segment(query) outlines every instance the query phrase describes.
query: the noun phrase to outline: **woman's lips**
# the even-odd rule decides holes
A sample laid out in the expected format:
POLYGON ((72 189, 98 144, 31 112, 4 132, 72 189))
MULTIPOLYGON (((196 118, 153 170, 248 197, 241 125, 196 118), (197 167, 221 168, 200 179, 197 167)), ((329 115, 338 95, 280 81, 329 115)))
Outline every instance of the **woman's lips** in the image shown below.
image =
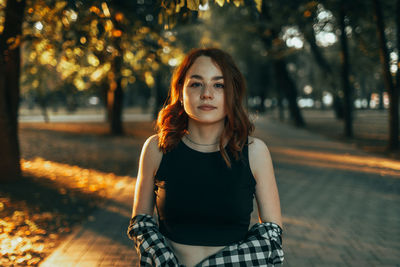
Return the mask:
POLYGON ((212 110, 217 108, 215 106, 207 105, 202 105, 198 107, 199 109, 207 111, 212 110))

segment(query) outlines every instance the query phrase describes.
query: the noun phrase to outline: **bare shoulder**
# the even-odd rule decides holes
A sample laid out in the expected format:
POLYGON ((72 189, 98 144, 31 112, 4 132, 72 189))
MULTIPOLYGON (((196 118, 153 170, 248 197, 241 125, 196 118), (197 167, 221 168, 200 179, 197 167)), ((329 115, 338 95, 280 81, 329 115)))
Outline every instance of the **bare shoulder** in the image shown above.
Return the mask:
POLYGON ((156 134, 153 135, 147 138, 144 144, 144 148, 145 147, 153 152, 158 152, 162 153, 158 148, 158 135, 156 134))
POLYGON ((154 175, 157 171, 159 166, 162 159, 163 154, 161 150, 158 147, 158 136, 159 135, 155 134, 149 137, 148 137, 143 146, 142 152, 141 159, 142 164, 144 164, 150 167, 154 175))
POLYGON ((269 153, 269 150, 265 142, 260 139, 255 137, 249 136, 249 155, 250 153, 255 156, 259 156, 267 152, 269 153))
POLYGON ((251 170, 255 178, 259 177, 261 173, 265 173, 266 169, 267 168, 271 168, 272 166, 272 161, 270 153, 268 148, 264 141, 260 139, 255 137, 249 136, 249 146, 248 150, 249 156, 249 161, 251 170))

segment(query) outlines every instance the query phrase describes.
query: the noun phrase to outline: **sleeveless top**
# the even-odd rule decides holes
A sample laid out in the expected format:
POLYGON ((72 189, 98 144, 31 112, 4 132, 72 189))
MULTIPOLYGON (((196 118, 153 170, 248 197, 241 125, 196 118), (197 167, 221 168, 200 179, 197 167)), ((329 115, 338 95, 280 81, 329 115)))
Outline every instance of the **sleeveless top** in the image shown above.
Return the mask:
POLYGON ((164 154, 155 176, 155 185, 156 205, 159 223, 159 229, 162 234, 171 240, 181 244, 205 246, 225 246, 243 240, 247 233, 250 222, 250 216, 253 210, 253 202, 256 182, 250 169, 248 157, 248 142, 244 145, 240 159, 236 161, 233 155, 226 149, 231 161, 231 169, 229 169, 219 151, 213 152, 200 152, 189 147, 181 140, 174 149, 164 154))

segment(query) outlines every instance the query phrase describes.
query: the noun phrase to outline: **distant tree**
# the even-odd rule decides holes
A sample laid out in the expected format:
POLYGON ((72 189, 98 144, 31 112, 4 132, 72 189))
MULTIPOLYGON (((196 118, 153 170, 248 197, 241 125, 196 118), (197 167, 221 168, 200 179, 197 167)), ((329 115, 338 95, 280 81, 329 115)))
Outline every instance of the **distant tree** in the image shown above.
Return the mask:
MULTIPOLYGON (((396 89, 394 89, 398 92, 400 92, 400 0, 397 0, 396 5, 396 9, 395 7, 396 13, 396 18, 395 16, 396 24, 396 31, 397 47, 398 55, 397 64, 396 83, 396 89)), ((395 127, 395 125, 391 126, 394 127, 395 127)))
POLYGON ((353 88, 351 84, 349 79, 350 71, 350 64, 348 43, 348 39, 346 29, 346 18, 348 10, 347 3, 345 0, 342 0, 339 6, 339 14, 338 19, 340 27, 340 36, 341 52, 340 56, 341 60, 341 74, 342 88, 344 96, 344 106, 343 104, 344 112, 344 118, 345 122, 344 127, 344 132, 345 136, 349 137, 353 137, 353 88))
POLYGON ((319 19, 318 16, 321 12, 325 12, 327 14, 328 10, 324 10, 317 2, 312 1, 302 6, 302 15, 297 17, 297 23, 303 35, 305 40, 309 44, 310 50, 319 69, 322 73, 325 85, 329 88, 333 96, 334 102, 333 108, 337 118, 342 119, 343 117, 343 107, 340 95, 339 85, 337 81, 337 75, 334 67, 335 63, 331 62, 324 52, 328 50, 331 51, 335 49, 331 47, 327 48, 320 47, 317 42, 316 35, 317 33, 315 29, 317 25, 323 29, 327 28, 332 32, 334 32, 333 25, 333 16, 327 15, 322 19, 319 19))
POLYGON ((288 101, 289 111, 294 124, 299 127, 303 127, 305 124, 302 114, 297 102, 298 95, 296 83, 295 82, 288 71, 287 66, 287 61, 285 57, 285 54, 288 50, 283 41, 279 35, 284 24, 284 20, 285 14, 291 13, 298 8, 302 1, 285 1, 285 10, 282 9, 282 5, 266 1, 263 1, 260 8, 259 18, 260 22, 259 33, 268 49, 272 54, 272 63, 274 70, 274 74, 276 79, 277 87, 282 90, 285 96, 288 101), (278 18, 274 17, 279 14, 278 18))
MULTIPOLYGON (((376 20, 377 33, 380 46, 380 56, 384 83, 389 96, 389 140, 388 149, 395 150, 399 148, 399 85, 395 86, 390 70, 390 65, 389 54, 387 44, 387 40, 385 34, 385 26, 383 18, 383 13, 380 0, 373 0, 374 16, 375 22, 376 20)), ((400 44, 397 48, 400 49, 400 44)), ((397 20, 399 15, 397 13, 397 20)), ((400 24, 398 21, 397 25, 400 24)), ((397 5, 400 5, 398 2, 397 5)))

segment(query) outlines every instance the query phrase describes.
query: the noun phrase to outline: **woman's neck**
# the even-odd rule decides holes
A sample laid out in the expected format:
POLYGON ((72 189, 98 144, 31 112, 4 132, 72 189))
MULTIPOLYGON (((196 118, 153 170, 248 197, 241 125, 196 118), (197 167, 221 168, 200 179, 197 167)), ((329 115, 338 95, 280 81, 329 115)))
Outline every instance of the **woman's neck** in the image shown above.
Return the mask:
POLYGON ((188 131, 187 136, 189 140, 193 142, 194 145, 211 145, 215 144, 218 146, 220 138, 224 128, 224 121, 212 124, 208 124, 198 123, 190 119, 189 118, 188 125, 188 131))

